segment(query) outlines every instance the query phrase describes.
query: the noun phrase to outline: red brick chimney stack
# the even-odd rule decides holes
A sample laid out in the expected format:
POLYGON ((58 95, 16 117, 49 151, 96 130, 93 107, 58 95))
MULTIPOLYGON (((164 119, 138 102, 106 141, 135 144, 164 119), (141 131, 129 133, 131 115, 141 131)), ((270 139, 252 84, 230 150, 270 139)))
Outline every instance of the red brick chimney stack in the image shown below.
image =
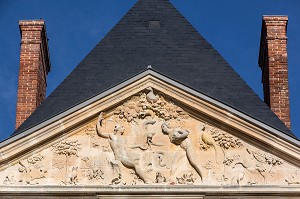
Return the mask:
POLYGON ((263 16, 262 29, 261 34, 260 47, 259 58, 258 62, 262 70, 262 79, 264 94, 264 100, 272 110, 285 124, 289 129, 291 125, 290 118, 290 104, 289 99, 288 76, 288 68, 287 45, 287 35, 286 37, 287 30, 288 16, 263 16))
POLYGON ((48 48, 48 44, 45 24, 44 20, 20 20, 19 25, 21 36, 20 64, 19 72, 18 85, 18 92, 16 114, 16 128, 18 128, 44 100, 46 92, 46 85, 47 87, 46 79, 47 75, 51 68, 48 48))

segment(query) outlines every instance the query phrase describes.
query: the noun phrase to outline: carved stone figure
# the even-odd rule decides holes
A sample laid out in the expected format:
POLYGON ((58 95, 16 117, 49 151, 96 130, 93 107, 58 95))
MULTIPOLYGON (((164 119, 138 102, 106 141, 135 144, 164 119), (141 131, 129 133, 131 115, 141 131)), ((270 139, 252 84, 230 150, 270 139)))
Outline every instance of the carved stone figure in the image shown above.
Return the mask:
POLYGON ((294 171, 293 171, 288 178, 285 179, 285 180, 288 184, 289 185, 300 185, 300 170, 298 169, 294 171))
POLYGON ((247 152, 253 156, 257 161, 258 162, 262 164, 267 164, 268 166, 268 170, 267 168, 263 169, 266 170, 264 171, 272 175, 274 174, 273 168, 276 166, 283 164, 283 161, 281 159, 277 158, 270 154, 258 152, 259 151, 252 151, 248 149, 247 148, 247 152))
POLYGON ((175 144, 176 145, 180 145, 181 148, 185 150, 187 158, 188 159, 190 164, 196 171, 202 180, 202 173, 196 161, 195 149, 194 148, 192 144, 190 138, 189 140, 188 136, 190 133, 188 130, 179 128, 171 129, 168 123, 164 122, 161 127, 163 133, 168 135, 171 143, 175 144))
POLYGON ((26 182, 26 184, 30 184, 34 183, 38 184, 38 182, 34 182, 34 180, 44 178, 46 177, 47 170, 45 169, 42 163, 42 161, 44 158, 45 157, 39 154, 36 154, 32 156, 28 158, 27 157, 27 161, 19 161, 19 166, 18 171, 23 174, 20 179, 19 182, 26 182))
POLYGON ((158 101, 159 100, 159 96, 154 94, 152 87, 147 87, 149 88, 145 89, 149 91, 146 97, 147 97, 147 101, 151 102, 149 103, 154 103, 158 101))
POLYGON ((103 164, 98 160, 91 160, 91 159, 87 157, 83 157, 81 160, 85 163, 82 165, 81 164, 81 168, 87 169, 87 173, 84 175, 87 176, 89 180, 97 180, 102 179, 103 181, 104 177, 103 164))
MULTIPOLYGON (((245 176, 245 172, 243 168, 237 167, 235 170, 235 172, 231 180, 231 185, 240 185, 241 181, 243 180, 245 176)), ((235 165, 233 168, 234 168, 237 166, 235 165)))
POLYGON ((151 181, 142 170, 139 166, 140 165, 136 164, 132 157, 130 157, 126 150, 126 145, 125 140, 122 136, 125 130, 123 126, 120 124, 116 124, 113 133, 103 133, 102 131, 103 113, 102 111, 99 115, 98 121, 96 125, 96 131, 99 136, 104 138, 108 138, 111 148, 115 156, 115 159, 120 162, 126 167, 134 170, 139 177, 146 183, 151 183, 151 181))
POLYGON ((248 185, 257 184, 260 182, 266 182, 267 178, 273 179, 273 174, 274 176, 275 171, 283 162, 282 160, 268 153, 262 153, 261 151, 253 150, 246 148, 246 153, 243 154, 242 158, 235 161, 228 162, 228 166, 229 165, 233 162, 234 162, 234 166, 232 168, 233 172, 234 170, 234 175, 231 182, 234 184, 238 184, 241 183, 245 176, 247 176, 247 182, 246 182, 248 185), (275 167, 276 169, 273 168, 275 167))
POLYGON ((216 161, 219 164, 221 164, 224 160, 225 155, 223 149, 219 146, 217 145, 215 140, 211 134, 209 132, 209 127, 208 129, 207 125, 203 125, 201 129, 202 131, 201 138, 203 142, 206 146, 212 146, 214 148, 216 161))
POLYGON ((77 177, 77 173, 78 167, 72 167, 72 170, 68 175, 67 183, 65 184, 76 185, 78 180, 77 177))

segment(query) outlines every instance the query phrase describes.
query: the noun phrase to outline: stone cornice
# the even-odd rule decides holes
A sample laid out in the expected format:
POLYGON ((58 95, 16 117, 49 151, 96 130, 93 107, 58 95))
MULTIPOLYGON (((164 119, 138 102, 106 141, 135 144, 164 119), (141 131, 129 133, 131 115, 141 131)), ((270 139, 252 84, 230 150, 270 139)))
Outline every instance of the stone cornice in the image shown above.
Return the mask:
POLYGON ((48 187, 42 186, 0 186, 0 196, 17 196, 28 197, 37 196, 41 197, 45 196, 78 197, 83 198, 83 196, 97 198, 142 198, 182 198, 210 198, 214 197, 223 198, 236 198, 245 197, 249 198, 266 197, 283 197, 287 198, 291 197, 295 198, 299 197, 300 187, 282 186, 166 186, 151 186, 147 185, 145 186, 46 186, 48 187))

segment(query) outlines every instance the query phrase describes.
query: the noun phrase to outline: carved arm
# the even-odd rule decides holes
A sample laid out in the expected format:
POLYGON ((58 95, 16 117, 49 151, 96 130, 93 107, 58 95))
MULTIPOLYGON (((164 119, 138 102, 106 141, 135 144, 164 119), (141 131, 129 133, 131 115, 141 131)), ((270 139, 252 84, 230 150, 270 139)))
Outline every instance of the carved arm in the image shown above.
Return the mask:
POLYGON ((147 150, 148 149, 148 145, 144 144, 140 144, 142 145, 134 145, 127 147, 133 149, 138 148, 142 150, 147 150))
POLYGON ((96 131, 98 135, 99 136, 105 138, 109 138, 109 133, 103 133, 101 130, 101 128, 103 124, 102 125, 103 119, 103 113, 102 111, 99 115, 98 120, 96 126, 96 131))

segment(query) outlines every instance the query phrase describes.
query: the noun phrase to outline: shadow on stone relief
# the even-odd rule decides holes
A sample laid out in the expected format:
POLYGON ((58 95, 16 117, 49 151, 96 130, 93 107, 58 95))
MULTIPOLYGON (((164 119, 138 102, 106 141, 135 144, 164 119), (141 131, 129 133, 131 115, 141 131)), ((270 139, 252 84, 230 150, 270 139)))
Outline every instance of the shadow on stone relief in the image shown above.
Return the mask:
POLYGON ((83 130, 65 139, 53 144, 52 146, 21 160, 16 164, 2 171, 0 179, 4 185, 67 185, 71 186, 82 185, 139 185, 148 184, 181 185, 289 185, 300 184, 300 171, 288 163, 243 141, 227 132, 217 128, 205 121, 197 120, 180 107, 175 100, 161 93, 157 93, 150 87, 132 97, 115 109, 99 113, 98 120, 89 123, 83 130))

